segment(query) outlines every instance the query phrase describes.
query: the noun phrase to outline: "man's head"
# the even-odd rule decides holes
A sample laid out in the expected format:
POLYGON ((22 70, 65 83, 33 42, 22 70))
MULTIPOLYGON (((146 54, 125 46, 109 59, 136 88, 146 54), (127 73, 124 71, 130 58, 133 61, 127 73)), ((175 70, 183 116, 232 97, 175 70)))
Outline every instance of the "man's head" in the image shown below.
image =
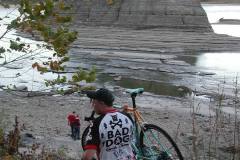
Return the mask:
POLYGON ((87 92, 87 96, 92 99, 92 105, 94 109, 94 111, 98 114, 104 114, 106 110, 111 108, 114 100, 114 97, 110 91, 106 89, 102 88, 96 91, 89 91, 87 92))
POLYGON ((104 104, 108 106, 112 106, 113 105, 114 97, 112 93, 108 90, 104 88, 102 88, 96 91, 88 91, 87 94, 88 97, 94 100, 96 100, 104 102, 104 104))

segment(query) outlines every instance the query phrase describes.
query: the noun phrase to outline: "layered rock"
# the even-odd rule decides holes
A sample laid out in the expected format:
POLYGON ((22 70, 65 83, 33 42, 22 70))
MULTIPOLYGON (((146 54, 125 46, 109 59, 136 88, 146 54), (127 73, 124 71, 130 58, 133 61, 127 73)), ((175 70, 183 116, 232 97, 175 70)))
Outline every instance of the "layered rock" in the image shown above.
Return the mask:
POLYGON ((77 24, 97 25, 110 26, 119 26, 135 28, 152 28, 156 27, 171 28, 187 28, 206 31, 213 31, 209 23, 205 12, 201 6, 199 0, 113 0, 113 4, 109 4, 107 0, 77 0, 73 3, 76 9, 76 18, 77 24))

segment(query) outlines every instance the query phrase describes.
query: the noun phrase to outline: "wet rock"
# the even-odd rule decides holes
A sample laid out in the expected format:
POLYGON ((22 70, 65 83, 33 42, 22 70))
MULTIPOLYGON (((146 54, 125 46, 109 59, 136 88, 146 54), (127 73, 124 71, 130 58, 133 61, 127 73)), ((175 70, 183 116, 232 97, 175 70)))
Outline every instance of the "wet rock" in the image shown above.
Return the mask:
POLYGON ((5 85, 0 85, 0 89, 1 87, 2 89, 6 87, 5 85))
POLYGON ((35 139, 35 138, 32 133, 24 133, 26 134, 22 134, 20 140, 21 138, 21 145, 24 146, 30 146, 34 143, 35 139))
POLYGON ((215 75, 217 73, 209 72, 199 72, 198 75, 203 76, 211 75, 215 75))
POLYGON ((189 66, 191 65, 183 61, 173 60, 165 60, 164 63, 166 64, 177 65, 181 66, 179 65, 184 66, 189 66))
POLYGON ((197 136, 191 133, 186 133, 185 136, 189 139, 187 140, 193 141, 191 140, 196 140, 197 138, 197 136))
POLYGON ((145 69, 145 67, 139 67, 131 66, 126 67, 133 70, 136 70, 145 69))
POLYGON ((194 113, 194 115, 201 117, 205 117, 205 115, 203 114, 198 113, 194 113))
POLYGON ((123 78, 120 76, 116 77, 114 77, 115 82, 116 81, 119 81, 123 78))
POLYGON ((220 18, 219 21, 219 23, 224 24, 238 24, 239 25, 240 24, 240 20, 238 19, 230 19, 220 18))
POLYGON ((35 139, 33 135, 34 134, 29 133, 25 133, 25 135, 27 138, 31 138, 35 139))
POLYGON ((165 119, 169 119, 169 116, 164 116, 163 118, 165 119))
POLYGON ((210 132, 212 130, 208 127, 206 127, 202 129, 206 132, 210 132))

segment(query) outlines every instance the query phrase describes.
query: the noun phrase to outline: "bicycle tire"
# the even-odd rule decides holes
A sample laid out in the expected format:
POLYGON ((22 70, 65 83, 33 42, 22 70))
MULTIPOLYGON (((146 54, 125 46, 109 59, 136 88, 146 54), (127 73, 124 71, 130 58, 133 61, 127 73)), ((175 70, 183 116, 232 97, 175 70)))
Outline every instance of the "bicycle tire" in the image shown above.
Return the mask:
POLYGON ((177 145, 176 144, 166 131, 159 127, 155 125, 151 124, 146 124, 140 133, 140 148, 144 157, 146 157, 146 159, 157 160, 183 160, 183 157, 177 145), (153 142, 147 142, 147 140, 153 139, 153 142), (150 137, 147 137, 148 132, 149 133, 151 134, 150 137), (152 132, 156 132, 158 134, 156 138, 156 136, 157 135, 152 132), (156 144, 157 142, 157 146, 156 144))
POLYGON ((81 142, 83 150, 84 150, 84 146, 86 145, 87 137, 88 132, 89 134, 89 130, 90 126, 88 126, 83 132, 81 139, 81 142))

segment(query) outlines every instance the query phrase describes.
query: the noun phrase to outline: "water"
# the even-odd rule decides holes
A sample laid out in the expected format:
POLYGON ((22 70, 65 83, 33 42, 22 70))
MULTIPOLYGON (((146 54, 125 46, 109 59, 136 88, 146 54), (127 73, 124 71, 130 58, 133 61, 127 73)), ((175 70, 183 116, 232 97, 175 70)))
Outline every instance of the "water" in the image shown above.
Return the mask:
POLYGON ((143 80, 131 78, 125 78, 123 77, 120 81, 112 82, 114 81, 112 77, 111 77, 106 74, 103 74, 99 76, 98 80, 101 82, 107 81, 111 81, 113 84, 124 87, 125 88, 138 88, 141 86, 146 91, 160 95, 164 95, 176 97, 183 97, 191 94, 192 92, 190 89, 184 86, 177 86, 173 85, 167 81, 162 82, 150 81, 143 80))
POLYGON ((216 70, 217 72, 220 71, 227 73, 228 72, 231 74, 236 75, 239 71, 240 73, 240 64, 239 62, 240 58, 240 54, 238 53, 222 53, 218 54, 214 53, 205 53, 198 57, 196 64, 198 66, 205 67, 209 69, 216 70))
POLYGON ((214 24, 218 22, 220 18, 229 19, 240 19, 240 5, 236 5, 222 4, 221 5, 217 4, 202 4, 202 6, 206 12, 208 17, 209 22, 212 24, 212 27, 215 33, 222 34, 226 34, 232 36, 240 37, 240 25, 233 25, 227 24, 229 25, 223 24, 214 24))
MULTIPOLYGON (((232 78, 237 76, 240 71, 240 62, 239 64, 240 54, 238 53, 224 52, 222 53, 203 53, 199 56, 197 58, 195 65, 199 67, 201 67, 207 70, 215 72, 218 76, 224 76, 228 78, 232 78)), ((240 5, 218 4, 202 4, 202 6, 206 12, 208 17, 208 19, 215 33, 222 34, 226 34, 231 36, 240 37, 240 25, 222 24, 217 24, 220 18, 229 19, 240 19, 240 5)))
MULTIPOLYGON (((56 74, 47 73, 42 75, 34 69, 29 64, 36 62, 45 61, 48 57, 52 57, 50 52, 46 50, 39 50, 38 55, 35 59, 29 58, 25 59, 16 63, 8 64, 11 66, 5 67, 0 66, 0 85, 20 85, 22 84, 28 86, 29 90, 41 90, 46 89, 44 82, 44 79, 51 79, 56 78, 56 74), (17 69, 9 69, 14 66, 17 69)), ((230 53, 226 52, 224 53, 200 53, 199 55, 191 56, 179 57, 179 59, 183 60, 194 66, 198 67, 201 72, 211 72, 216 73, 220 77, 227 77, 231 79, 237 75, 240 71, 240 63, 237 62, 240 57, 240 53, 230 53)), ((235 19, 240 19, 240 5, 228 5, 206 4, 201 4, 207 13, 209 21, 212 25, 215 33, 222 34, 226 34, 232 36, 240 37, 240 25, 230 25, 216 24, 220 18, 235 19)), ((177 86, 170 83, 170 80, 153 81, 137 80, 131 77, 123 78, 119 81, 115 82, 115 84, 128 88, 144 86, 147 91, 162 95, 179 96, 183 96, 191 92, 186 88, 182 87, 181 85, 177 86)), ((0 35, 3 33, 6 28, 5 24, 9 23, 11 18, 16 17, 17 13, 17 10, 13 8, 8 9, 0 8, 0 14, 2 18, 6 14, 10 17, 0 21, 1 26, 0 35)), ((1 39, 1 46, 8 46, 9 39, 16 39, 16 31, 12 30, 4 39, 1 39)), ((4 57, 0 59, 0 63, 4 62, 5 58, 9 61, 12 60, 18 56, 20 56, 15 53, 9 53, 6 55, 1 55, 4 57)), ((21 40, 27 43, 35 44, 40 43, 29 39, 21 38, 21 40)), ((107 81, 114 81, 110 77, 107 81)), ((24 56, 24 52, 19 54, 24 56)), ((36 45, 34 49, 37 49, 36 45)), ((186 83, 184 86, 188 86, 186 83)))
POLYGON ((209 22, 212 23, 217 23, 220 18, 231 19, 240 19, 240 5, 223 4, 204 4, 203 2, 202 6, 205 11, 206 11, 208 18, 209 22))
MULTIPOLYGON (((239 75, 240 69, 240 62, 239 64, 240 54, 237 52, 234 53, 230 52, 224 52, 222 53, 201 53, 198 57, 197 55, 196 61, 194 65, 201 68, 206 71, 213 72, 217 74, 217 76, 226 78, 227 79, 232 80, 237 76, 239 75)), ((232 24, 218 24, 220 18, 229 19, 240 19, 240 5, 218 4, 202 4, 203 7, 207 14, 209 22, 210 22, 213 29, 215 33, 220 34, 226 34, 231 36, 240 37, 240 25, 232 24)))

